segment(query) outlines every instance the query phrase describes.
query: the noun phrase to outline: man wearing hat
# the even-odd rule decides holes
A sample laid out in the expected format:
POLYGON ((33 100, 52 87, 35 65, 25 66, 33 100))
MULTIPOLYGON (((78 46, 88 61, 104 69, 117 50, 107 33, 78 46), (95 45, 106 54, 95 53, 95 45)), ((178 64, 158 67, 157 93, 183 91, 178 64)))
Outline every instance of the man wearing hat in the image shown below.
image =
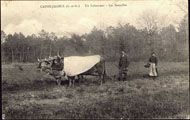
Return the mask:
POLYGON ((127 57, 128 57, 125 51, 123 50, 122 49, 120 58, 119 63, 119 80, 123 80, 124 81, 126 79, 127 75, 128 68, 129 62, 127 57))

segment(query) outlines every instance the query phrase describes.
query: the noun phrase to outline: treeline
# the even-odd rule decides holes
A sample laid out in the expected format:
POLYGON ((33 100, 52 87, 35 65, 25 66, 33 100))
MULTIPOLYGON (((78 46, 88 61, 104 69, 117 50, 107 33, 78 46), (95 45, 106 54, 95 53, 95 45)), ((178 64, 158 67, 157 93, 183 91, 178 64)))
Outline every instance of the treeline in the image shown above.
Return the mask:
POLYGON ((121 50, 124 49, 127 53, 131 61, 136 61, 147 60, 147 59, 152 51, 156 52, 159 60, 166 61, 184 61, 188 60, 188 41, 187 16, 184 16, 177 30, 173 25, 169 25, 160 29, 149 29, 146 27, 143 29, 138 29, 133 26, 129 24, 124 24, 126 25, 119 24, 115 27, 109 26, 103 31, 94 27, 90 33, 82 34, 84 35, 71 34, 71 37, 57 37, 55 33, 49 33, 43 30, 38 34, 33 34, 25 37, 22 33, 7 34, 3 31, 1 31, 1 54, 2 62, 36 62, 38 58, 43 58, 58 55, 62 56, 83 55, 81 56, 97 54, 103 55, 105 59, 111 61, 118 60, 119 55, 121 50))

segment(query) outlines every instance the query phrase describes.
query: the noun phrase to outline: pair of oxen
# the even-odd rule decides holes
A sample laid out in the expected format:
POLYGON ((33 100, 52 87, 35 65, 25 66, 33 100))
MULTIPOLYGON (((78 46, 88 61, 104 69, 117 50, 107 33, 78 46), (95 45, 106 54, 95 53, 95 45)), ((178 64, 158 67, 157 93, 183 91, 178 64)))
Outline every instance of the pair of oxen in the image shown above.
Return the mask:
MULTIPOLYGON (((105 68, 105 60, 99 55, 93 55, 91 56, 78 56, 62 57, 58 56, 52 57, 47 58, 49 59, 45 59, 39 60, 38 58, 39 65, 38 63, 38 68, 39 68, 43 71, 48 73, 48 74, 50 73, 52 69, 51 66, 53 62, 53 60, 57 59, 57 57, 59 57, 61 58, 61 62, 63 62, 63 70, 59 72, 62 72, 62 76, 60 77, 67 78, 65 79, 69 80, 69 86, 73 85, 74 87, 75 79, 76 78, 78 78, 80 83, 80 79, 83 79, 83 75, 88 75, 99 76, 100 80, 100 84, 102 85, 103 81, 104 83, 106 73, 105 68)), ((59 85, 61 83, 60 79, 59 77, 59 81, 54 75, 59 85)))

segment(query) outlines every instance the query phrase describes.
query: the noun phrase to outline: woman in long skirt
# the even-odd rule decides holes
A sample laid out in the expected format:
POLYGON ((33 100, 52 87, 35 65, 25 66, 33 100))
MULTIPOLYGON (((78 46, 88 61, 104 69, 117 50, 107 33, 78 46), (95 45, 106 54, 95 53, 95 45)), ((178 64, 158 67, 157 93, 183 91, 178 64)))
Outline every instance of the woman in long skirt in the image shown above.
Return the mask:
POLYGON ((154 52, 150 55, 152 56, 149 58, 150 68, 149 76, 153 78, 154 79, 156 79, 154 78, 158 76, 157 70, 157 67, 158 61, 154 52))

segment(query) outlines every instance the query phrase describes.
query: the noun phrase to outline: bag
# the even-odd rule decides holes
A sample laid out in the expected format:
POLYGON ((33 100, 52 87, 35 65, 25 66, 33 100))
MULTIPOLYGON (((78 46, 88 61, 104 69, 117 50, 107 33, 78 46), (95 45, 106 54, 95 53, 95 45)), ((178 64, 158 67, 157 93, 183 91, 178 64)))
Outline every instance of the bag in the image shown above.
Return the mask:
POLYGON ((148 63, 144 65, 145 68, 149 68, 150 67, 150 63, 148 63))

